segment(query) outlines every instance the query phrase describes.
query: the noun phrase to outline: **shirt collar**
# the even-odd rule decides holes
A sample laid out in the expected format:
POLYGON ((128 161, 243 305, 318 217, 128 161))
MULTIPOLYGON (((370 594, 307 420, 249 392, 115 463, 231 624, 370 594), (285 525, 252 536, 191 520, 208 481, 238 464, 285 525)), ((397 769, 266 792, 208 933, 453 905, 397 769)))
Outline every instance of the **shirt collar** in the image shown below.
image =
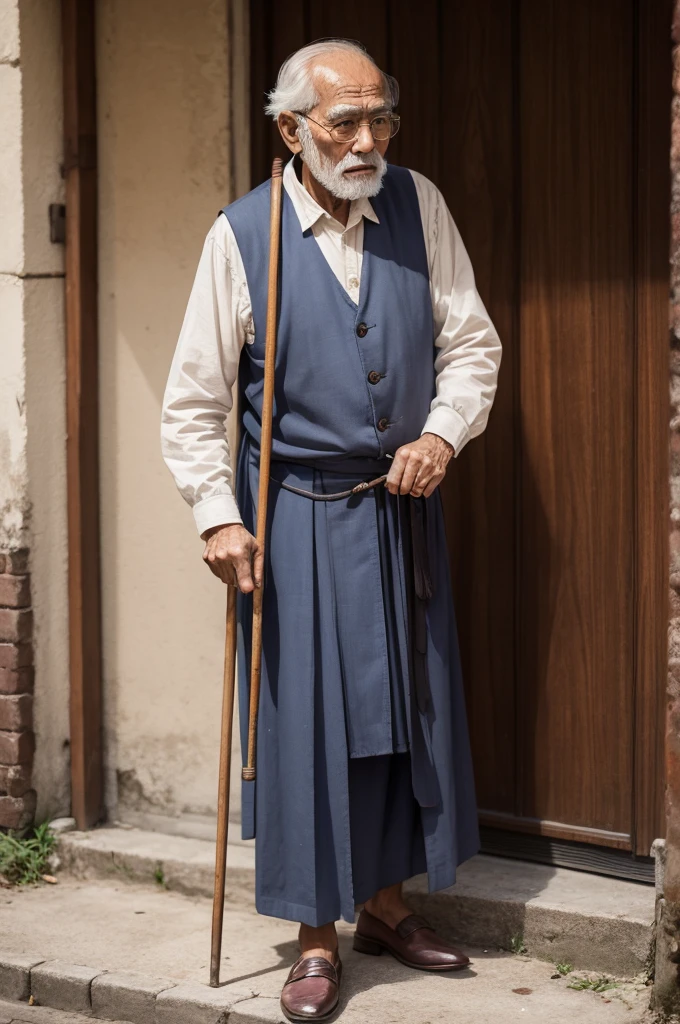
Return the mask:
MULTIPOLYGON (((305 188, 299 180, 295 170, 293 156, 285 166, 283 176, 283 185, 290 198, 301 225, 301 229, 304 233, 322 218, 338 223, 330 214, 321 207, 305 188)), ((351 201, 348 221, 344 231, 356 226, 364 216, 375 223, 379 223, 379 219, 368 198, 351 201)))

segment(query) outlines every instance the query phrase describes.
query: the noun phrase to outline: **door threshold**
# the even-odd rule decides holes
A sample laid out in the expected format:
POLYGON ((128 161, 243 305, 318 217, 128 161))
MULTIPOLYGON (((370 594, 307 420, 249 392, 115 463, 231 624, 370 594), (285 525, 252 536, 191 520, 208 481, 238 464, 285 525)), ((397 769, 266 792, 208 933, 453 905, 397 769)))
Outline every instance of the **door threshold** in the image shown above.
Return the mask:
POLYGON ((596 846, 590 843, 575 842, 499 829, 487 826, 480 826, 481 852, 491 855, 541 863, 653 885, 655 880, 655 862, 653 857, 636 856, 627 851, 596 846))

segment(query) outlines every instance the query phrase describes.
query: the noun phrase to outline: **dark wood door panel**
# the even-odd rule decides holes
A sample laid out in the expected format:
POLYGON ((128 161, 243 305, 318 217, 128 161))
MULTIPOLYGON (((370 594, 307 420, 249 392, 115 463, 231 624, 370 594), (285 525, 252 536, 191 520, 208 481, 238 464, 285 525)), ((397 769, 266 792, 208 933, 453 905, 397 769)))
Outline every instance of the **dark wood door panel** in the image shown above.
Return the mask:
POLYGON ((387 69, 389 40, 388 21, 388 0, 343 0, 343 3, 311 2, 308 9, 308 24, 309 40, 331 36, 336 36, 360 40, 381 67, 387 69))
POLYGON ((263 113, 267 93, 274 86, 278 69, 286 58, 306 41, 306 0, 286 0, 282 3, 271 0, 250 0, 251 66, 251 81, 250 100, 252 125, 259 128, 252 133, 251 150, 251 162, 253 185, 257 185, 269 177, 274 156, 285 157, 288 152, 282 141, 277 127, 271 119, 265 119, 263 113))
POLYGON ((496 401, 488 429, 452 462, 443 490, 481 820, 496 827, 648 853, 650 838, 661 834, 661 746, 664 578, 665 433, 665 381, 664 294, 668 125, 659 112, 670 76, 666 17, 637 0, 441 0, 314 3, 310 0, 251 0, 253 184, 267 178, 273 154, 286 155, 275 126, 262 117, 264 98, 284 57, 304 43, 328 34, 358 38, 401 85, 402 130, 390 146, 390 159, 426 174, 441 188, 472 259, 479 288, 505 347, 496 401))
POLYGON ((520 570, 519 734, 520 772, 517 814, 629 835, 631 824, 634 597, 633 556, 634 490, 634 366, 632 194, 632 6, 609 0, 592 4, 523 0, 521 20, 521 308, 520 312, 521 492, 520 570))
POLYGON ((436 42, 441 39, 440 6, 438 0, 418 0, 418 18, 413 18, 413 0, 389 0, 389 62, 387 69, 401 85, 399 111, 402 117, 401 131, 390 144, 388 160, 413 168, 436 182, 440 182, 439 167, 440 153, 446 149, 446 134, 449 129, 448 116, 442 120, 441 104, 442 55, 436 42), (403 30, 406 23, 411 27, 408 33, 403 30))
MULTIPOLYGON (((450 467, 442 489, 446 508, 457 616, 479 806, 514 814, 516 801, 516 728, 514 616, 515 502, 515 315, 517 297, 515 200, 513 70, 513 4, 508 0, 466 0, 442 5, 440 34, 443 74, 439 93, 440 131, 440 163, 434 179, 441 188, 473 262, 477 285, 503 342, 502 369, 494 408, 487 431, 468 445, 450 467), (466 41, 456 46, 453 60, 451 40, 466 41)), ((416 144, 408 155, 410 166, 419 169, 419 152, 416 144)), ((410 81, 405 79, 404 93, 410 92, 410 81)))

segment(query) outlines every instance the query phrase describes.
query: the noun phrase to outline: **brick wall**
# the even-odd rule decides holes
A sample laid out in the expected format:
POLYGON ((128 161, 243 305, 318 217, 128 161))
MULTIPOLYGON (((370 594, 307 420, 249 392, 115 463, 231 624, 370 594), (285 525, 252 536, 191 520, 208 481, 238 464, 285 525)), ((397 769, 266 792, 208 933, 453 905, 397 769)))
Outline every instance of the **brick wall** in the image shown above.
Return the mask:
POLYGON ((666 836, 665 868, 661 894, 657 901, 656 955, 653 1005, 668 1015, 680 1013, 680 832, 680 238, 680 0, 676 0, 672 28, 673 52, 673 85, 671 151, 670 157, 672 182, 671 209, 670 393, 670 583, 669 664, 666 707, 666 785, 665 790, 666 836))
POLYGON ((671 159, 672 188, 671 203, 671 248, 670 371, 671 379, 670 468, 671 480, 670 540, 671 556, 670 653, 672 674, 671 684, 676 687, 680 684, 680 2, 677 3, 673 27, 673 81, 671 159))
POLYGON ((0 828, 21 828, 32 821, 36 803, 36 793, 31 787, 31 774, 34 746, 34 735, 32 729, 33 695, 33 679, 32 618, 27 551, 22 551, 0 552, 0 828))
MULTIPOLYGON (((667 756, 680 766, 680 0, 676 1, 673 22, 673 78, 671 158, 671 280, 670 337, 670 587, 669 656, 669 672, 667 696, 667 756)), ((669 785, 666 796, 667 822, 671 839, 680 841, 680 808, 673 807, 673 793, 669 785)))

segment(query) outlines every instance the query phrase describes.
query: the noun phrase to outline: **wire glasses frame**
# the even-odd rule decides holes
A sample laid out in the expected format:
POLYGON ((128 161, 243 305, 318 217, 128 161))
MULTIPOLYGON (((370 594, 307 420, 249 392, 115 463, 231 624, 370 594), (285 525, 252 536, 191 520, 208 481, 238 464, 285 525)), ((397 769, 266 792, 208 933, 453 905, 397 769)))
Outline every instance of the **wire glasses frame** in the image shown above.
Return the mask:
POLYGON ((372 136, 375 141, 385 141, 395 136, 399 130, 400 124, 400 116, 395 114, 386 115, 384 114, 378 115, 369 121, 357 121, 353 119, 346 119, 329 128, 308 115, 298 111, 292 112, 316 124, 330 134, 334 141, 342 144, 355 141, 361 125, 366 125, 370 128, 372 136))

